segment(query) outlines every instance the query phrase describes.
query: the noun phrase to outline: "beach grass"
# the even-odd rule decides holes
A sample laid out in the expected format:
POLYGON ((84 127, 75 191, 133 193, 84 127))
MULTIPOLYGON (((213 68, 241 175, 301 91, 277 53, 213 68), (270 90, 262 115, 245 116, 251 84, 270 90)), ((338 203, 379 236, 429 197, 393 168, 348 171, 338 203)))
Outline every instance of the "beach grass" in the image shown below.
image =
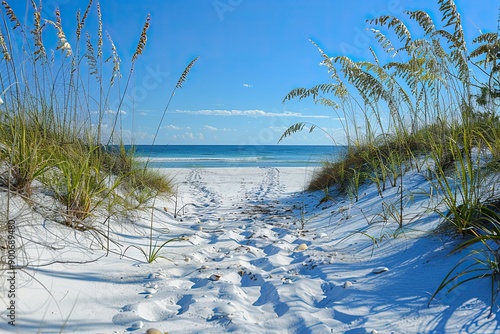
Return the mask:
MULTIPOLYGON (((470 248, 470 252, 443 281, 437 292, 448 286, 452 290, 469 279, 457 282, 457 278, 471 273, 479 265, 484 272, 470 279, 492 278, 492 309, 498 292, 496 288, 499 279, 497 233, 500 224, 496 185, 500 175, 497 166, 500 123, 497 113, 499 80, 497 71, 499 42, 496 33, 481 34, 473 42, 475 50, 467 50, 459 13, 453 1, 438 0, 441 24, 424 11, 405 11, 402 17, 386 15, 369 20, 377 47, 370 47, 372 60, 355 60, 344 55, 331 57, 314 42, 330 75, 330 82, 309 88, 298 88, 291 91, 284 100, 311 98, 317 103, 330 106, 336 117, 341 120, 347 142, 347 153, 338 160, 327 162, 310 183, 309 190, 334 188, 356 201, 360 198, 358 190, 361 184, 368 182, 376 184, 380 196, 383 200, 385 189, 397 187, 400 198, 397 207, 392 206, 392 212, 398 211, 399 227, 403 228, 405 186, 402 176, 406 171, 416 170, 430 180, 434 194, 440 194, 442 201, 433 209, 441 215, 443 224, 453 227, 455 234, 470 238, 459 249, 470 248), (409 25, 414 23, 415 31, 410 31, 409 25), (472 267, 463 266, 472 262, 472 267)), ((297 123, 285 130, 282 139, 306 128, 312 131, 316 126, 297 123)))
MULTIPOLYGON (((11 196, 21 196, 32 206, 37 204, 33 195, 36 189, 42 188, 57 202, 58 222, 82 231, 102 229, 105 222, 117 215, 128 215, 128 210, 134 209, 143 210, 152 207, 148 202, 160 195, 171 195, 174 191, 172 180, 135 159, 133 150, 126 150, 120 123, 120 111, 128 89, 135 64, 145 50, 150 18, 146 18, 125 79, 125 87, 119 88, 123 65, 111 36, 104 37, 102 15, 99 3, 91 0, 83 10, 76 13, 76 30, 70 34, 76 38, 70 42, 65 31, 63 17, 57 8, 54 13, 55 21, 42 17, 41 4, 31 3, 32 24, 24 25, 7 1, 2 2, 3 12, 0 39, 2 75, 0 79, 1 102, 0 111, 0 187, 11 196), (48 34, 57 39, 55 45, 47 44, 44 39, 48 34), (115 110, 111 110, 111 99, 118 96, 119 104, 115 110), (92 14, 96 18, 92 26, 87 26, 88 19, 92 14), (95 88, 96 96, 89 94, 89 82, 95 88), (23 40, 23 49, 19 50, 15 44, 23 40)), ((179 87, 186 78, 186 71, 181 78, 179 87)), ((10 220, 8 207, 4 221, 10 220)), ((109 237, 105 231, 101 231, 100 236, 109 237)))
MULTIPOLYGON (((500 120, 496 113, 498 95, 492 82, 496 82, 497 40, 482 36, 475 40, 479 45, 472 53, 466 49, 459 16, 453 1, 438 1, 445 26, 437 28, 430 15, 420 11, 406 12, 408 18, 421 27, 423 38, 412 39, 408 27, 398 18, 384 15, 369 22, 394 34, 400 46, 393 46, 392 41, 379 30, 374 30, 374 38, 391 59, 383 66, 373 50, 374 61, 356 61, 346 56, 331 57, 318 47, 324 64, 331 74, 331 83, 293 90, 284 100, 310 98, 330 107, 342 121, 347 141, 347 150, 339 160, 327 162, 310 183, 309 190, 322 190, 326 193, 322 201, 334 200, 332 188, 355 203, 362 198, 361 187, 368 182, 375 184, 384 210, 376 219, 397 222, 398 230, 377 238, 363 231, 354 231, 370 238, 375 245, 391 237, 398 237, 412 220, 406 217, 404 174, 412 169, 425 176, 441 200, 432 210, 438 213, 447 229, 439 230, 464 239, 455 249, 469 251, 443 280, 432 295, 429 302, 442 290, 451 291, 473 280, 486 280, 491 286, 491 312, 496 301, 500 276, 500 200, 495 187, 499 176, 498 162, 500 158, 500 120), (397 201, 384 201, 387 189, 398 189, 397 201), (484 69, 483 79, 471 77, 469 66, 484 69)), ((121 75, 121 61, 112 39, 104 40, 100 6, 91 1, 82 13, 77 13, 76 40, 71 43, 67 40, 59 10, 55 12, 56 21, 43 21, 40 8, 32 2, 33 26, 26 27, 19 20, 7 1, 2 1, 4 15, 0 35, 1 62, 6 72, 0 79, 1 94, 0 119, 0 187, 10 197, 21 197, 30 207, 36 204, 35 192, 41 187, 56 203, 57 222, 82 232, 99 231, 96 235, 106 238, 109 251, 109 219, 119 215, 127 216, 129 210, 151 210, 148 245, 144 248, 134 245, 124 249, 122 256, 131 248, 138 250, 148 264, 167 257, 160 252, 172 243, 188 240, 184 237, 160 239, 153 235, 155 202, 160 194, 174 194, 173 180, 135 160, 133 150, 126 150, 120 127, 120 111, 136 61, 145 50, 150 19, 146 17, 116 111, 108 113, 109 99, 121 75), (96 36, 83 33, 88 17, 97 12, 96 36), (100 93, 91 99, 81 82, 93 79, 100 93), (12 42, 16 37, 26 41, 26 52, 13 52, 12 42), (44 45, 44 33, 56 33, 57 45, 44 45), (89 69, 81 67, 85 60, 89 69)), ((197 57, 186 66, 170 96, 155 135, 155 141, 176 89, 181 88, 197 57)), ((299 123, 292 125, 284 134, 283 138, 308 128, 311 132, 316 128, 313 124, 299 123)), ((308 221, 304 215, 300 221, 300 229, 304 230, 308 221)), ((10 220, 9 204, 5 213, 4 223, 10 220)), ((182 209, 174 207, 174 217, 182 209)), ((0 230, 7 229, 1 222, 0 230)))

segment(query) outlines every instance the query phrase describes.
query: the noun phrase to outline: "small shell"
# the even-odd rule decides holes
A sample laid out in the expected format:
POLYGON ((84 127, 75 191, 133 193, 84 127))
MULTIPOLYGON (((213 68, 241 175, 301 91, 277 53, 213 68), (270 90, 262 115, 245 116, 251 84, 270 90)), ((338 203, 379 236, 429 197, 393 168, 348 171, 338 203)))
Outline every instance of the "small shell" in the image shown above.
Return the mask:
POLYGON ((296 251, 303 251, 309 248, 308 247, 306 244, 303 243, 299 245, 296 249, 296 251))
POLYGON ((386 267, 377 267, 372 270, 372 273, 377 274, 378 274, 385 272, 390 270, 386 267))
POLYGON ((212 281, 216 281, 221 280, 219 279, 223 276, 222 275, 216 274, 212 274, 209 279, 212 281))

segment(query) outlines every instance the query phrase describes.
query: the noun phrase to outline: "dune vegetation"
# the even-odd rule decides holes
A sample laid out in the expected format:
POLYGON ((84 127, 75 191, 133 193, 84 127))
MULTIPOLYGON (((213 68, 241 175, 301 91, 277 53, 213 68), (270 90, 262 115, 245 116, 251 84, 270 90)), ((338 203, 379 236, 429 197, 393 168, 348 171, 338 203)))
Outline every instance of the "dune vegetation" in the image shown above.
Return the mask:
MULTIPOLYGON (((426 177, 432 186, 427 192, 429 198, 439 194, 441 200, 434 210, 442 216, 442 232, 453 233, 464 238, 458 249, 470 249, 470 253, 443 280, 436 293, 445 288, 454 288, 468 281, 481 278, 491 283, 492 305, 498 294, 500 274, 500 214, 498 186, 499 175, 500 119, 497 113, 500 84, 498 73, 500 57, 500 44, 497 32, 483 33, 472 41, 472 52, 467 47, 459 13, 453 1, 438 0, 441 22, 436 22, 429 13, 422 11, 406 11, 404 17, 382 16, 369 20, 375 46, 370 49, 373 59, 357 61, 345 55, 331 57, 313 41, 329 74, 329 82, 309 88, 296 88, 286 95, 283 102, 294 99, 312 99, 317 103, 331 107, 336 117, 341 120, 346 139, 347 151, 341 158, 326 163, 309 185, 310 190, 325 190, 324 201, 331 200, 333 188, 357 202, 360 186, 366 183, 376 184, 382 202, 386 189, 396 186, 400 195, 398 204, 390 206, 391 216, 398 220, 400 228, 404 227, 403 217, 408 194, 402 176, 409 171, 415 171, 426 177)), ((315 124, 298 123, 291 126, 283 133, 282 139, 304 129, 314 131, 315 124)))
MULTIPOLYGON (((460 240, 454 250, 467 251, 430 296, 430 302, 441 290, 452 290, 471 281, 482 280, 491 286, 491 313, 500 291, 500 197, 497 187, 500 176, 500 119, 498 115, 500 43, 497 33, 486 33, 474 38, 472 52, 467 48, 459 12, 452 0, 438 0, 441 22, 435 22, 430 14, 423 11, 407 11, 405 17, 382 16, 369 20, 377 47, 370 48, 372 59, 359 61, 344 55, 331 57, 313 41, 328 72, 328 82, 309 88, 296 88, 284 97, 284 101, 308 99, 331 108, 335 117, 341 120, 346 140, 346 151, 340 159, 326 162, 309 184, 309 190, 325 192, 321 202, 334 201, 337 195, 346 196, 353 202, 360 200, 362 186, 368 183, 375 185, 386 215, 404 232, 409 223, 404 213, 412 193, 407 191, 404 175, 411 171, 424 176, 431 186, 424 195, 438 201, 430 210, 440 215, 442 223, 436 232, 452 236, 460 240), (387 191, 396 189, 398 193, 397 202, 384 202, 387 191)), ((21 23, 11 5, 3 0, 0 33, 0 190, 7 205, 0 213, 0 230, 7 231, 17 212, 11 212, 10 201, 19 200, 46 219, 91 235, 103 250, 110 251, 109 220, 132 215, 137 210, 149 210, 151 217, 146 247, 130 245, 118 255, 125 257, 126 252, 138 251, 147 264, 166 257, 161 251, 173 242, 187 241, 188 237, 180 236, 161 241, 153 237, 153 218, 157 196, 175 194, 173 181, 134 158, 133 150, 126 149, 121 127, 121 108, 126 98, 135 65, 146 48, 150 17, 146 17, 136 48, 126 71, 111 36, 105 33, 99 2, 90 0, 86 8, 76 14, 75 40, 69 43, 60 12, 56 9, 54 22, 42 17, 41 3, 31 2, 33 18, 30 26, 21 23), (96 15, 95 26, 87 24, 90 15, 96 15)), ((155 140, 176 89, 181 88, 195 62, 196 58, 185 68, 167 102, 155 136, 155 140)), ((286 129, 281 139, 303 130, 313 131, 317 126, 309 123, 297 123, 286 129)), ((217 202, 216 197, 198 184, 207 208, 217 202)), ((178 202, 176 197, 172 221, 188 204, 178 202)), ((240 270, 239 275, 255 286, 250 274, 240 270)), ((298 224, 302 234, 308 218, 304 214, 298 224)), ((268 182, 278 179, 278 171, 263 178, 268 182)), ((263 183, 260 188, 264 194, 271 185, 263 183)), ((200 221, 193 215, 193 226, 198 228, 200 221)), ((220 277, 214 276, 205 282, 218 281, 220 277)), ((182 261, 191 262, 191 256, 182 261)))
MULTIPOLYGON (((147 202, 159 195, 173 195, 174 189, 170 179, 134 158, 133 149, 126 149, 121 127, 121 107, 127 97, 135 64, 145 50, 150 19, 146 18, 142 31, 137 34, 138 42, 130 64, 124 66, 111 36, 104 30, 100 3, 90 0, 84 10, 76 13, 75 31, 69 34, 75 38, 70 44, 63 26, 63 19, 58 8, 53 14, 55 21, 43 17, 42 2, 31 2, 32 19, 28 26, 23 24, 7 1, 2 1, 3 12, 0 33, 1 65, 0 88, 0 188, 10 198, 22 198, 29 205, 53 220, 82 231, 92 231, 101 238, 109 238, 103 225, 115 216, 126 216, 135 210, 149 209, 147 202), (90 15, 95 15, 94 25, 88 25, 90 15), (129 68, 124 76, 121 69, 125 67, 129 68), (118 100, 118 106, 111 104, 118 100)), ((193 60, 182 74, 174 90, 180 88, 194 62, 193 60)), ((4 223, 13 218, 9 211, 9 202, 2 214, 4 223)))

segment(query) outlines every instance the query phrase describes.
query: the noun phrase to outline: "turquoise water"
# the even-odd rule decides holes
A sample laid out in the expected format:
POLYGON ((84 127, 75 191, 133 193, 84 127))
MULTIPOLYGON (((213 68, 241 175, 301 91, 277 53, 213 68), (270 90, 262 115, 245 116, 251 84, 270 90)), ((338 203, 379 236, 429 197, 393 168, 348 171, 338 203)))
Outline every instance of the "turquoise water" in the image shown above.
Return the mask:
POLYGON ((326 160, 333 160, 346 148, 342 146, 301 146, 279 145, 246 146, 230 145, 136 145, 134 154, 145 163, 149 158, 148 167, 157 168, 205 168, 228 167, 302 167, 319 166, 326 160))

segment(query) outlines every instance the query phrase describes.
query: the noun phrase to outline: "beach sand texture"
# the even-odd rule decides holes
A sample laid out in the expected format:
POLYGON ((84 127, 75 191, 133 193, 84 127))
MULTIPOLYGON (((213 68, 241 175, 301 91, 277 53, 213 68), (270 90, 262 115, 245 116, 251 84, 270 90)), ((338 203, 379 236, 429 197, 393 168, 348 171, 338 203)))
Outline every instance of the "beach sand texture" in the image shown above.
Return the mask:
POLYGON ((35 268, 17 272, 16 328, 9 326, 4 314, 0 332, 45 333, 136 333, 144 333, 151 328, 170 333, 384 333, 493 333, 499 328, 495 311, 489 319, 489 286, 476 281, 461 286, 448 295, 442 293, 427 307, 429 298, 444 277, 464 254, 449 254, 458 241, 432 232, 439 222, 439 215, 427 211, 430 198, 415 191, 429 188, 424 178, 415 173, 405 175, 406 188, 415 190, 410 203, 405 204, 406 228, 395 237, 396 222, 382 221, 383 204, 396 200, 397 188, 387 190, 382 201, 373 185, 360 188, 360 200, 355 203, 348 198, 332 196, 335 200, 319 204, 324 192, 303 192, 313 172, 311 168, 215 168, 211 169, 167 169, 178 184, 177 213, 174 198, 155 201, 153 237, 161 242, 173 237, 186 236, 188 240, 171 243, 162 250, 165 258, 148 265, 138 249, 126 247, 134 245, 148 249, 151 211, 135 215, 126 221, 110 222, 112 240, 109 256, 90 236, 49 221, 44 221, 19 200, 13 200, 13 209, 18 211, 19 230, 43 244, 28 243, 19 258, 35 268), (44 266, 54 260, 61 263, 44 266))

